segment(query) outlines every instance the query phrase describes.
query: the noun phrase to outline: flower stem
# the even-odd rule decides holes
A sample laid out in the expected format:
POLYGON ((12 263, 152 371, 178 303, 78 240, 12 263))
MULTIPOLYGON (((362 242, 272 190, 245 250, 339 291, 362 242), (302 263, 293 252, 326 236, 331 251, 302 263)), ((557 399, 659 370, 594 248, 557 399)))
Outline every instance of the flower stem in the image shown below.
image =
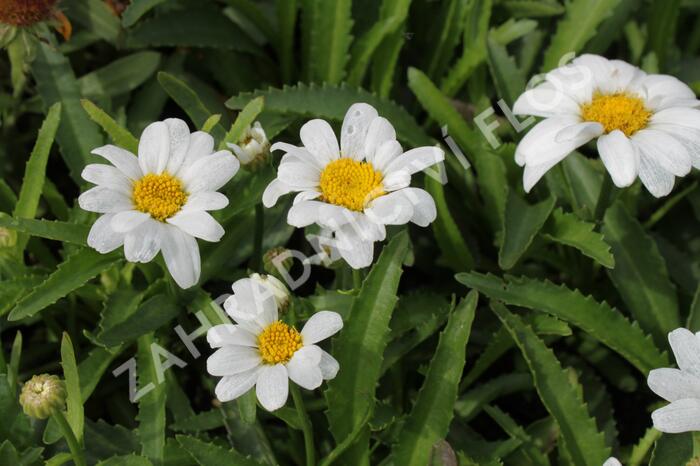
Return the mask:
POLYGON ((602 183, 597 202, 595 208, 594 214, 594 218, 597 223, 601 221, 605 213, 611 202, 612 195, 613 189, 613 185, 611 177, 604 173, 604 175, 602 183))
POLYGON ((353 288, 357 291, 359 291, 362 285, 362 277, 361 270, 359 269, 352 269, 353 283, 353 288))
POLYGON ((86 466, 83 452, 74 434, 63 413, 59 410, 55 410, 52 415, 67 443, 75 464, 77 466, 86 466))
POLYGON ((296 384, 290 383, 290 389, 292 396, 301 424, 304 439, 306 455, 306 466, 313 466, 316 464, 315 457, 315 450, 312 425, 305 407, 302 396, 296 384))
POLYGON ((257 204, 255 208, 255 218, 254 247, 252 264, 252 268, 254 271, 261 272, 262 266, 262 249, 264 229, 264 210, 262 204, 257 204))

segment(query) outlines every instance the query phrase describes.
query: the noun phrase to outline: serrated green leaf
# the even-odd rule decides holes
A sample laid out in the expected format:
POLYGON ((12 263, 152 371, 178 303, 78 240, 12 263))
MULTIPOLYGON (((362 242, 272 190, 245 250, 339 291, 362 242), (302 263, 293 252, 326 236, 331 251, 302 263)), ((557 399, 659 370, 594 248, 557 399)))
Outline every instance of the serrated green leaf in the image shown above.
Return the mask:
POLYGON ((139 427, 139 435, 141 446, 141 455, 147 457, 157 466, 162 465, 164 457, 166 421, 165 407, 166 403, 166 382, 158 380, 155 364, 160 364, 160 361, 155 361, 153 357, 152 346, 157 344, 152 333, 138 337, 138 343, 137 366, 139 389, 143 390, 150 385, 151 389, 138 399, 138 412, 137 419, 139 427))
POLYGON ((105 66, 80 77, 78 82, 82 96, 91 99, 99 99, 117 96, 131 92, 152 76, 159 67, 160 61, 160 54, 152 51, 139 52, 117 59, 105 66))
POLYGON ((9 314, 8 319, 12 321, 23 319, 34 315, 80 287, 103 271, 116 264, 120 259, 118 255, 112 254, 101 254, 86 247, 67 257, 49 277, 20 300, 9 314))
POLYGON ((414 146, 431 145, 431 140, 405 109, 389 100, 378 97, 363 90, 349 87, 345 85, 335 86, 326 84, 322 85, 307 85, 301 83, 295 86, 286 86, 282 89, 271 88, 266 91, 257 90, 251 93, 243 93, 229 99, 226 103, 227 108, 242 109, 253 97, 264 96, 266 111, 270 111, 316 118, 324 118, 336 120, 342 120, 348 108, 353 104, 359 102, 365 102, 375 107, 380 115, 388 119, 396 129, 399 139, 405 140, 414 146))
POLYGON ((613 268, 615 265, 615 260, 612 254, 610 245, 605 241, 604 236, 595 231, 595 224, 580 220, 576 215, 565 212, 559 207, 552 214, 542 229, 541 234, 546 238, 575 248, 585 255, 595 260, 606 268, 613 268))
POLYGON ((510 460, 514 462, 518 458, 519 464, 524 464, 542 466, 549 466, 550 464, 548 459, 540 450, 529 434, 506 413, 497 407, 493 406, 485 406, 484 411, 512 438, 517 438, 522 443, 518 450, 512 453, 510 460), (520 454, 517 458, 515 454, 520 454))
POLYGON ((98 341, 107 347, 111 347, 131 341, 149 332, 156 330, 174 318, 179 313, 180 308, 170 294, 157 294, 141 304, 138 309, 121 321, 105 327, 96 337, 98 341))
POLYGON ((61 343, 61 362, 66 388, 67 419, 74 434, 79 443, 82 443, 83 436, 84 418, 83 402, 81 394, 79 375, 73 345, 68 333, 64 332, 61 343))
MULTIPOLYGON (((388 325, 397 300, 396 295, 402 271, 401 265, 407 253, 409 240, 405 231, 395 236, 384 249, 380 257, 364 281, 362 287, 351 308, 350 317, 346 320, 344 328, 333 345, 333 353, 343 369, 335 379, 331 380, 325 394, 328 404, 327 416, 331 431, 338 444, 351 434, 372 408, 375 389, 381 372, 382 355, 388 342, 388 325)), ((367 454, 366 444, 369 440, 367 432, 359 436, 355 444, 345 456, 356 460, 367 454)))
POLYGON ((616 264, 614 269, 607 272, 630 311, 643 329, 653 335, 659 345, 665 345, 667 333, 680 326, 678 299, 675 287, 670 280, 665 262, 655 242, 645 231, 638 221, 629 214, 622 203, 616 202, 606 211, 602 230, 612 248, 616 264))
POLYGON ((686 465, 690 463, 693 458, 693 439, 692 432, 685 432, 683 433, 671 434, 665 433, 656 441, 649 465, 649 466, 655 466, 686 465))
POLYGON ((250 127, 258 116, 263 111, 264 103, 264 97, 258 97, 253 99, 248 103, 244 107, 239 113, 236 119, 227 133, 219 145, 220 149, 227 149, 226 143, 238 144, 246 129, 250 127))
POLYGON ((82 99, 81 104, 83 108, 93 121, 102 127, 105 132, 110 136, 114 144, 125 149, 134 154, 138 154, 138 140, 133 136, 129 130, 120 125, 109 115, 88 99, 82 99))
POLYGON ((0 281, 0 315, 3 315, 10 311, 17 301, 34 287, 40 284, 46 277, 41 275, 27 275, 25 276, 20 276, 7 280, 0 281))
POLYGON ((122 14, 122 25, 125 27, 130 27, 136 23, 141 17, 160 4, 168 0, 132 0, 122 14))
POLYGON ((665 367, 669 364, 667 355, 659 351, 649 336, 644 333, 636 323, 632 323, 621 313, 604 302, 598 302, 589 296, 585 296, 577 290, 572 290, 563 285, 556 285, 548 281, 541 281, 524 277, 506 277, 506 282, 492 275, 473 273, 457 274, 456 279, 467 286, 474 288, 493 299, 502 300, 507 304, 520 306, 545 312, 578 327, 625 358, 645 375, 652 369, 665 367))
POLYGON ((14 218, 0 212, 0 227, 6 228, 18 231, 29 235, 78 245, 85 246, 90 227, 86 225, 57 221, 38 219, 30 219, 14 218))
POLYGON ((135 454, 129 454, 131 455, 116 456, 106 459, 97 463, 96 466, 152 466, 153 464, 149 459, 135 454))
POLYGON ((170 424, 169 429, 179 432, 200 432, 218 428, 224 425, 224 420, 221 412, 218 408, 213 410, 197 413, 195 415, 170 424))
POLYGON ((620 0, 571 0, 566 6, 566 17, 557 23, 557 29, 544 56, 543 71, 548 71, 559 66, 560 61, 569 54, 581 52, 587 41, 594 36, 598 27, 611 13, 617 6, 620 0))
POLYGON ((597 429, 595 421, 590 415, 581 394, 579 383, 574 383, 561 366, 555 355, 534 332, 531 328, 525 325, 519 317, 509 312, 503 304, 492 302, 490 307, 508 330, 520 349, 531 371, 535 387, 542 402, 548 411, 557 421, 561 432, 563 444, 576 466, 600 466, 610 455, 610 448, 605 445, 604 436, 597 429))
POLYGON ((489 68, 499 94, 511 108, 517 99, 525 89, 526 84, 525 78, 512 57, 508 53, 505 47, 497 42, 491 35, 487 40, 487 51, 489 68))
POLYGON ((427 374, 414 405, 399 435, 398 441, 392 451, 394 464, 422 466, 429 462, 433 445, 446 436, 453 416, 454 403, 457 399, 458 387, 466 359, 466 346, 469 338, 478 300, 478 293, 472 291, 453 311, 444 330, 441 334, 435 354, 432 359, 427 374))
MULTIPOLYGON (((60 121, 61 103, 57 102, 50 107, 39 131, 36 142, 26 166, 21 189, 13 213, 14 217, 31 219, 35 217, 43 189, 49 155, 60 121)), ((20 256, 25 248, 28 238, 25 234, 18 235, 16 248, 20 256)))
POLYGON ((308 28, 307 47, 310 58, 307 62, 309 80, 317 82, 339 83, 345 75, 345 69, 349 55, 349 49, 352 39, 351 33, 352 23, 350 0, 338 0, 330 2, 323 0, 305 0, 301 2, 305 28, 308 28))
POLYGON ((507 270, 515 266, 528 249, 534 239, 546 222, 555 204, 555 199, 551 197, 534 205, 529 205, 514 192, 510 191, 506 202, 503 241, 500 248, 498 261, 501 268, 507 270))
POLYGON ((228 450, 219 446, 201 440, 194 437, 182 435, 176 435, 176 440, 184 450, 185 449, 196 463, 201 466, 208 466, 216 464, 228 464, 238 466, 260 466, 260 463, 252 459, 244 457, 244 456, 232 449, 228 450))

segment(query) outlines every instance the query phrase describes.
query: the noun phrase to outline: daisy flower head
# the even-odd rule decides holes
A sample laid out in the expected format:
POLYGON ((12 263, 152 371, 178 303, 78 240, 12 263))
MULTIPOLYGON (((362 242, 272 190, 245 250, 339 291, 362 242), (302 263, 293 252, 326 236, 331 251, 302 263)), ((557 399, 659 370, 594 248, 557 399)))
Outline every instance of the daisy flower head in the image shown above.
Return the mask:
POLYGON ((289 389, 288 384, 289 380, 306 389, 313 390, 319 387, 323 381, 333 379, 339 370, 339 364, 333 357, 315 344, 339 332, 343 325, 340 315, 331 311, 317 311, 306 323, 301 331, 279 319, 277 303, 274 294, 263 284, 251 278, 244 278, 232 284, 234 294, 224 302, 225 311, 236 323, 213 326, 207 333, 207 339, 211 347, 218 349, 207 359, 207 371, 214 376, 223 376, 214 389, 217 399, 224 402, 236 399, 255 386, 256 395, 261 405, 270 412, 279 409, 286 403, 289 389))
POLYGON ((293 192, 298 193, 288 214, 288 224, 301 228, 314 224, 331 231, 341 256, 352 267, 356 269, 368 266, 372 263, 374 242, 385 240, 385 225, 400 225, 412 222, 420 226, 427 226, 437 217, 433 198, 423 189, 410 187, 412 175, 444 160, 444 152, 436 147, 420 147, 404 152, 396 137, 396 132, 388 120, 380 116, 372 106, 358 102, 348 109, 341 127, 340 145, 328 121, 317 119, 305 123, 300 130, 301 147, 279 142, 272 145, 271 150, 281 150, 285 153, 280 162, 276 179, 272 181, 263 194, 263 203, 267 208, 275 205, 280 196, 293 192))
POLYGON ((216 242, 224 235, 223 227, 206 211, 222 209, 228 205, 228 197, 216 191, 229 181, 239 169, 239 162, 228 150, 214 152, 214 139, 203 131, 190 132, 186 123, 178 119, 169 119, 151 124, 142 132, 138 147, 138 157, 126 150, 109 144, 91 152, 104 158, 111 164, 89 164, 82 172, 83 179, 97 185, 79 196, 79 205, 85 210, 102 214, 93 225, 88 236, 88 245, 101 253, 108 253, 123 245, 126 259, 131 262, 150 262, 160 250, 171 276, 181 288, 191 287, 198 282, 201 269, 199 249, 195 238, 216 242))
POLYGON ((513 112, 517 115, 531 115, 544 118, 527 133, 516 149, 515 159, 518 164, 525 167, 523 179, 525 190, 529 191, 546 172, 573 151, 590 141, 596 139, 598 153, 614 184, 619 187, 630 186, 638 177, 649 192, 657 198, 671 193, 675 178, 687 175, 693 166, 700 169, 700 103, 691 89, 675 77, 657 74, 648 74, 627 62, 586 54, 546 74, 545 81, 521 95, 514 104, 513 112))
POLYGON ((650 389, 657 395, 670 402, 668 406, 655 410, 652 414, 653 425, 657 430, 667 433, 678 433, 690 431, 700 431, 700 332, 695 334, 684 328, 679 328, 669 333, 668 339, 679 368, 661 368, 650 371, 647 382, 650 389))

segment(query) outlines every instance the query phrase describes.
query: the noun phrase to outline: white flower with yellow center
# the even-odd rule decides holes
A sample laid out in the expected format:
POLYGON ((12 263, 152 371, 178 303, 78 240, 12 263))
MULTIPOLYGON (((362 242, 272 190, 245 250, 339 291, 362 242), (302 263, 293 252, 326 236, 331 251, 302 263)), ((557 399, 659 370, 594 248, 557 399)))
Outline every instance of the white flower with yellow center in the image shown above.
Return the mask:
POLYGON ((271 149, 286 151, 279 166, 277 178, 268 186, 263 195, 263 202, 266 207, 274 206, 281 195, 298 191, 288 215, 288 224, 301 228, 315 223, 333 232, 337 248, 350 267, 361 268, 370 265, 373 257, 373 243, 385 239, 385 225, 399 225, 411 222, 426 227, 437 217, 433 198, 423 189, 409 187, 412 175, 444 160, 444 152, 436 147, 420 147, 405 152, 397 141, 394 127, 369 104, 359 103, 351 106, 346 113, 341 129, 340 146, 329 123, 319 119, 308 121, 300 130, 301 147, 285 143, 274 143, 271 149))
POLYGON ((216 398, 223 402, 235 399, 255 386, 258 400, 265 409, 272 411, 283 407, 288 397, 288 378, 301 387, 311 390, 318 388, 323 381, 334 378, 339 370, 339 364, 333 357, 315 344, 337 333, 344 326, 340 315, 330 311, 319 311, 308 320, 300 332, 293 327, 279 320, 275 296, 266 286, 253 279, 247 278, 236 281, 232 286, 234 294, 225 301, 224 309, 237 324, 223 324, 212 327, 207 334, 207 339, 212 348, 219 348, 207 359, 207 371, 214 376, 222 376, 215 389, 216 398))
POLYGON ((178 118, 150 124, 142 133, 138 148, 138 157, 126 150, 110 144, 93 150, 93 154, 103 157, 113 164, 90 164, 83 169, 82 178, 97 185, 79 196, 79 205, 85 210, 102 214, 91 228, 87 243, 101 253, 107 253, 123 245, 126 259, 131 262, 150 262, 160 250, 169 272, 180 287, 187 288, 198 282, 201 268, 199 250, 195 238, 217 242, 224 234, 223 228, 207 211, 222 209, 228 205, 228 197, 216 191, 233 178, 239 167, 239 162, 228 150, 214 152, 214 139, 208 134, 199 130, 190 134, 187 124, 178 118))
POLYGON ((693 166, 700 169, 700 102, 689 87, 674 77, 665 75, 649 74, 621 60, 611 60, 595 55, 582 55, 566 65, 547 73, 545 82, 527 91, 516 100, 513 111, 517 115, 532 115, 545 118, 530 130, 517 147, 515 157, 517 163, 524 167, 524 190, 529 191, 546 172, 577 148, 596 138, 599 155, 616 187, 630 186, 638 176, 646 188, 657 198, 671 193, 675 178, 687 175, 693 166))
POLYGON ((650 389, 659 396, 670 402, 670 404, 653 412, 652 417, 654 427, 661 432, 672 433, 678 433, 690 431, 700 431, 700 332, 695 334, 684 328, 678 328, 669 333, 668 338, 672 350, 679 368, 661 368, 650 371, 647 382, 650 389))

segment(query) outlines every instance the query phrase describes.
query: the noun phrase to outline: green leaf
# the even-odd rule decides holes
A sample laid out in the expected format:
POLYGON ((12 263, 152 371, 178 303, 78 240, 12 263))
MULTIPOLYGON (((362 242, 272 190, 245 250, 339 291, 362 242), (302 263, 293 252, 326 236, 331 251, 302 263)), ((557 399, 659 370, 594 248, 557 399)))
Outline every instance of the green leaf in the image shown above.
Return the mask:
POLYGON ((621 202, 616 202, 606 211, 602 230, 612 248, 616 264, 614 269, 607 272, 630 311, 643 329, 652 334, 659 345, 665 345, 667 333, 680 326, 679 305, 675 287, 670 280, 665 262, 655 242, 645 231, 638 221, 629 214, 621 202))
POLYGON ((343 79, 348 58, 349 49, 352 39, 351 33, 352 23, 350 0, 338 0, 330 2, 323 0, 303 0, 302 5, 304 27, 308 29, 308 42, 307 46, 309 55, 308 66, 309 80, 319 82, 327 82, 331 84, 337 84, 343 79))
POLYGON ((105 132, 110 136, 114 144, 127 150, 133 154, 138 154, 138 141, 129 130, 120 125, 109 115, 88 99, 82 99, 81 104, 83 108, 93 121, 102 127, 105 132))
POLYGON ((487 41, 488 62, 490 71, 499 94, 511 108, 517 99, 525 89, 526 85, 525 78, 512 57, 508 53, 505 47, 497 42, 491 34, 487 41))
POLYGON ((157 344, 152 333, 138 337, 138 343, 137 366, 139 389, 143 390, 150 385, 151 389, 138 399, 138 412, 137 419, 139 427, 139 436, 141 444, 141 455, 147 457, 157 466, 163 464, 165 443, 166 414, 165 410, 166 398, 166 382, 158 380, 155 364, 159 365, 160 361, 155 361, 153 356, 152 347, 157 344))
POLYGON ((40 219, 32 219, 14 218, 0 212, 0 227, 11 229, 34 236, 84 246, 86 245, 87 237, 90 227, 87 225, 40 219))
POLYGON ((66 8, 68 17, 95 35, 113 44, 117 42, 121 29, 119 21, 117 17, 110 9, 106 3, 100 0, 62 0, 61 9, 66 8))
POLYGON ((565 212, 560 207, 552 212, 552 214, 544 226, 541 233, 545 238, 577 249, 585 255, 593 259, 608 269, 615 267, 615 260, 612 254, 610 245, 606 242, 603 235, 595 231, 595 224, 580 220, 576 215, 565 212))
MULTIPOLYGON (((518 459, 524 464, 531 464, 541 466, 549 466, 549 461, 546 456, 542 453, 531 436, 506 413, 500 409, 494 406, 485 406, 484 409, 489 416, 512 438, 516 438, 522 442, 522 446, 511 455, 519 454, 518 459)), ((510 456, 511 461, 515 460, 516 456, 510 456)))
MULTIPOLYGON (((187 114, 193 122, 196 127, 201 128, 212 114, 205 106, 198 96, 187 84, 168 73, 164 72, 159 72, 157 76, 159 82, 163 88, 170 96, 187 114)), ((220 140, 224 137, 224 129, 218 124, 212 128, 211 133, 215 139, 220 140)))
POLYGON ((365 102, 375 107, 380 115, 388 119, 396 129, 400 139, 404 140, 415 146, 432 145, 431 140, 405 109, 391 101, 373 95, 361 89, 352 88, 345 85, 335 86, 327 84, 319 85, 312 84, 308 85, 301 83, 295 86, 286 86, 282 89, 271 88, 266 91, 257 90, 251 93, 243 93, 229 99, 226 103, 227 108, 242 109, 253 97, 264 96, 266 111, 297 115, 315 118, 323 118, 337 120, 342 120, 348 108, 356 102, 365 102))
POLYGON ((24 296, 30 290, 38 285, 43 281, 45 277, 38 275, 29 275, 25 276, 20 276, 7 280, 0 281, 0 315, 3 315, 10 311, 23 295, 24 296))
POLYGON ((162 47, 166 46, 181 47, 205 47, 246 52, 257 54, 260 50, 240 28, 218 9, 201 5, 200 7, 169 11, 146 21, 141 22, 128 32, 126 40, 127 47, 134 48, 162 47))
POLYGON ((467 344, 478 300, 478 294, 472 291, 457 307, 452 313, 444 330, 441 334, 435 354, 431 362, 426 376, 415 403, 398 438, 398 442, 392 451, 393 464, 423 466, 429 462, 433 445, 438 441, 446 437, 453 416, 454 404, 457 398, 459 383, 465 362, 467 344))
POLYGON ((125 27, 130 27, 136 23, 141 17, 160 4, 168 0, 132 0, 122 14, 122 25, 125 27))
POLYGON ((264 106, 264 97, 258 97, 251 100, 239 113, 236 119, 227 133, 219 145, 220 149, 226 149, 226 143, 238 144, 242 137, 246 129, 250 127, 258 116, 262 111, 264 106))
POLYGON ((658 466, 681 465, 692 464, 693 454, 694 450, 693 445, 693 436, 692 432, 674 434, 664 434, 656 441, 649 466, 658 466))
POLYGON ((101 254, 91 249, 82 249, 71 255, 42 283, 36 287, 19 301, 8 316, 11 321, 20 320, 34 315, 80 287, 97 275, 117 263, 121 259, 113 254, 101 254))
POLYGON ((499 252, 499 265, 502 269, 507 270, 515 266, 528 249, 532 242, 546 222, 555 204, 555 199, 551 197, 534 205, 529 205, 515 193, 511 191, 508 196, 505 210, 504 237, 499 252))
MULTIPOLYGON (((47 115, 39 131, 36 142, 26 166, 21 189, 13 213, 14 217, 31 219, 35 217, 43 189, 49 155, 60 121, 61 103, 56 103, 49 108, 47 115)), ((18 235, 16 248, 20 254, 24 251, 28 239, 26 235, 18 235)))
POLYGON ((555 1, 529 0, 506 0, 503 4, 514 16, 521 17, 542 17, 558 15, 564 13, 565 9, 561 4, 555 1))
MULTIPOLYGON (((349 317, 346 321, 344 328, 333 344, 333 353, 343 369, 335 379, 331 380, 325 394, 328 404, 327 416, 332 434, 338 443, 352 433, 373 407, 375 390, 381 372, 382 356, 388 341, 388 325, 397 300, 396 295, 402 271, 402 264, 407 253, 409 241, 408 234, 404 231, 395 236, 382 252, 379 259, 365 279, 359 293, 353 302, 349 317)), ((359 457, 367 454, 368 432, 359 435, 355 444, 345 456, 356 459, 355 464, 360 464, 359 457)))
POLYGON ((107 97, 113 97, 129 93, 148 80, 160 66, 160 54, 152 51, 142 51, 115 60, 107 65, 79 78, 78 83, 83 97, 94 99, 101 99, 107 97))
POLYGON ((66 388, 67 396, 66 400, 67 406, 67 420, 79 443, 82 443, 83 436, 84 420, 83 400, 81 395, 79 374, 72 342, 68 333, 64 332, 61 343, 61 362, 66 388))
POLYGON ((590 415, 581 394, 580 385, 572 380, 564 370, 554 354, 534 332, 530 327, 525 325, 519 317, 509 312, 503 304, 492 302, 491 308, 511 334, 529 367, 533 377, 533 382, 541 400, 547 410, 557 421, 563 439, 563 445, 569 454, 574 464, 578 466, 600 466, 610 455, 610 448, 605 445, 604 435, 598 431, 595 421, 590 415))
POLYGON ((577 290, 572 290, 563 285, 556 285, 548 281, 541 281, 524 277, 516 277, 506 276, 506 282, 494 276, 475 273, 463 273, 456 276, 457 280, 469 287, 474 288, 493 299, 501 300, 508 304, 524 307, 548 313, 578 327, 625 358, 645 375, 652 369, 668 366, 669 362, 666 354, 660 352, 649 336, 642 331, 636 322, 631 323, 624 315, 604 302, 598 302, 589 296, 585 296, 577 290))
POLYGON ((557 23, 557 29, 544 56, 543 71, 548 71, 559 66, 561 60, 570 54, 580 52, 588 41, 595 35, 598 27, 611 13, 617 6, 620 0, 571 0, 566 6, 566 17, 557 23))
POLYGON ((454 409, 458 416, 465 422, 473 418, 487 405, 500 397, 532 389, 532 377, 527 373, 519 373, 515 372, 502 375, 488 381, 462 395, 459 400, 455 403, 454 409))
POLYGON ((206 442, 191 436, 180 435, 176 435, 176 440, 184 450, 185 449, 196 463, 201 466, 221 465, 244 466, 260 466, 260 463, 252 459, 247 458, 232 449, 228 450, 212 443, 206 442))
POLYGON ((17 465, 21 464, 21 462, 19 454, 13 445, 9 440, 4 440, 0 445, 0 464, 9 465, 17 465))
POLYGON ((686 327, 693 332, 696 332, 700 331, 700 284, 698 284, 691 304, 690 309, 687 320, 686 327))
POLYGON ((180 308, 170 294, 157 294, 141 304, 136 311, 129 315, 123 320, 111 326, 106 326, 97 336, 97 341, 108 347, 112 347, 120 344, 129 342, 149 332, 156 330, 164 325, 179 314, 180 308))
POLYGON ((50 106, 57 102, 61 102, 61 124, 58 129, 57 136, 63 158, 70 171, 71 176, 78 186, 84 182, 80 175, 84 167, 88 162, 88 155, 93 149, 102 145, 102 138, 97 127, 88 117, 80 105, 80 90, 69 61, 65 57, 50 46, 42 43, 37 48, 37 56, 32 67, 32 72, 36 81, 39 93, 45 106, 50 106))
POLYGON ((223 415, 219 409, 214 409, 209 411, 201 412, 189 417, 173 423, 169 427, 170 429, 179 432, 200 432, 218 428, 224 425, 223 415))
POLYGON ((649 10, 648 27, 649 44, 651 49, 655 54, 662 67, 666 60, 666 55, 673 41, 676 30, 676 25, 678 21, 680 13, 681 0, 654 0, 649 10))
POLYGON ((298 4, 297 0, 276 0, 275 4, 278 29, 277 48, 283 80, 283 82, 287 82, 291 81, 294 63, 295 38, 298 4))
POLYGON ((438 214, 436 219, 431 226, 433 230, 438 244, 442 252, 442 259, 456 272, 470 270, 474 267, 475 262, 470 250, 465 241, 464 237, 450 212, 445 195, 443 186, 440 181, 431 176, 425 176, 425 189, 430 193, 435 202, 438 214))
POLYGON ((154 464, 147 458, 142 457, 135 454, 129 454, 131 455, 116 456, 108 458, 97 463, 96 466, 150 466, 154 464))

